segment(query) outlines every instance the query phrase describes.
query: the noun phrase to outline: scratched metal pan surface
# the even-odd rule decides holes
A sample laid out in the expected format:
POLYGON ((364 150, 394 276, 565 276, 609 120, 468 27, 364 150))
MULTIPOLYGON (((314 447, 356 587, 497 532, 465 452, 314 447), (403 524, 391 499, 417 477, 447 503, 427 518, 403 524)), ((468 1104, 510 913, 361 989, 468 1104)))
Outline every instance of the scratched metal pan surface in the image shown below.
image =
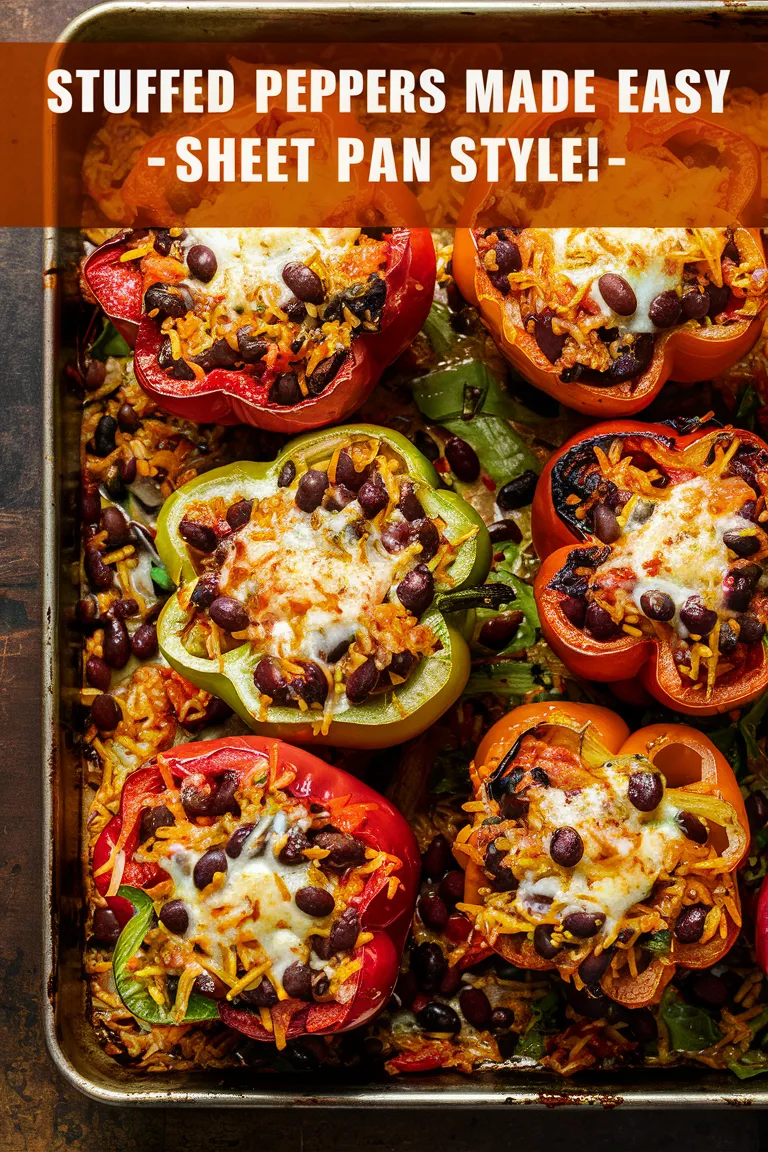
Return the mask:
MULTIPOLYGON (((470 1078, 450 1073, 368 1080, 348 1074, 319 1077, 263 1075, 249 1071, 143 1074, 121 1067, 101 1050, 86 1019, 82 964, 83 894, 80 859, 81 789, 71 733, 71 707, 77 696, 80 643, 70 624, 76 594, 71 574, 78 555, 79 397, 60 371, 62 353, 70 340, 59 272, 76 258, 77 236, 72 231, 50 230, 45 236, 44 517, 44 672, 43 695, 44 751, 44 1030, 50 1055, 64 1079, 94 1100, 119 1105, 405 1107, 475 1107, 481 1105, 688 1107, 768 1103, 768 1081, 744 1081, 701 1069, 585 1075, 567 1083, 526 1068, 477 1074, 470 1078)), ((747 6, 658 0, 601 0, 587 4, 566 0, 485 0, 479 3, 446 0, 359 0, 293 3, 187 2, 104 3, 77 18, 61 36, 64 65, 68 45, 79 42, 267 41, 428 42, 689 42, 712 43, 768 40, 768 0, 755 0, 747 6)))

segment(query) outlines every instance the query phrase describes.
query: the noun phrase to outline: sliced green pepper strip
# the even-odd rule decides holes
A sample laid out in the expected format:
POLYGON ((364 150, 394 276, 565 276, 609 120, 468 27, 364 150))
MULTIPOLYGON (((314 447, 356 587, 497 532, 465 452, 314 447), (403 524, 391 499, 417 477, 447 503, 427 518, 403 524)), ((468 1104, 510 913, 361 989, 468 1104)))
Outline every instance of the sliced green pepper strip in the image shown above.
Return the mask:
MULTIPOLYGON (((420 618, 439 638, 442 647, 430 657, 422 658, 405 684, 353 706, 333 718, 327 735, 313 733, 321 714, 306 713, 289 706, 271 705, 264 721, 255 718, 262 712, 261 700, 252 676, 262 654, 246 642, 218 659, 190 651, 181 638, 192 616, 176 594, 169 599, 158 621, 158 643, 169 664, 192 683, 224 699, 255 731, 294 742, 319 742, 348 747, 389 747, 418 735, 438 719, 459 696, 469 676, 470 655, 463 632, 472 632, 468 613, 452 612, 448 623, 435 604, 420 618)), ((400 457, 427 516, 443 518, 446 536, 455 541, 474 529, 476 534, 460 545, 450 571, 454 589, 483 582, 489 570, 491 553, 487 531, 480 516, 454 492, 438 490, 439 478, 431 464, 406 438, 391 430, 370 425, 355 425, 315 432, 290 442, 271 464, 244 462, 213 470, 187 484, 166 501, 158 519, 156 546, 169 574, 183 592, 198 579, 178 530, 188 507, 220 497, 228 505, 241 498, 262 499, 278 490, 277 479, 285 463, 294 463, 297 477, 312 466, 329 459, 337 446, 357 437, 378 438, 400 457)))
POLYGON ((123 929, 115 947, 113 958, 113 971, 116 987, 121 1000, 134 1017, 152 1024, 166 1025, 214 1019, 218 1017, 216 1002, 195 992, 190 995, 186 1011, 182 1021, 175 1020, 171 1008, 162 1007, 151 997, 145 986, 128 969, 128 964, 137 953, 151 925, 155 905, 150 896, 141 889, 130 886, 120 886, 117 894, 131 903, 137 911, 123 929))

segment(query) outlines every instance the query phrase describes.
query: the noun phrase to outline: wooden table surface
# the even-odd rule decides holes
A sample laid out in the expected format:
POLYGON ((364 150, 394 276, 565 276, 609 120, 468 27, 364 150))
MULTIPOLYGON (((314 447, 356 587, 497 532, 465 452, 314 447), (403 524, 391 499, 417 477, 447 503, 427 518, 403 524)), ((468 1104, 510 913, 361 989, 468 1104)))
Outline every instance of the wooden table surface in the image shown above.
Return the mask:
MULTIPOLYGON (((752 1109, 689 1113, 605 1112, 592 1108, 576 1112, 399 1112, 257 1111, 122 1110, 94 1104, 60 1083, 44 1049, 40 1025, 40 748, 40 532, 41 355, 38 321, 41 309, 41 241, 37 231, 0 229, 0 276, 3 322, 0 326, 0 724, 2 763, 0 771, 0 1024, 0 1152, 182 1152, 226 1152, 240 1147, 325 1152, 434 1149, 455 1152, 488 1146, 523 1147, 531 1152, 567 1143, 592 1150, 697 1148, 697 1152, 756 1152, 766 1146, 763 1116, 752 1109)), ((72 17, 89 5, 81 0, 0 0, 0 36, 6 40, 45 40, 54 38, 72 17)))

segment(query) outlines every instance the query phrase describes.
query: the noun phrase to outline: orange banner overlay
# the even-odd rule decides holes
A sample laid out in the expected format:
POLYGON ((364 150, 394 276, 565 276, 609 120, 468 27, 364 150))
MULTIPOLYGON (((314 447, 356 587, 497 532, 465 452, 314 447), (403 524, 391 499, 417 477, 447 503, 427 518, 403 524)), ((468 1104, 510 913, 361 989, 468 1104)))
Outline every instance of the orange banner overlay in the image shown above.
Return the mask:
POLYGON ((5 179, 0 187, 0 225, 86 227, 89 231, 156 226, 369 226, 373 225, 601 227, 694 227, 736 223, 755 228, 767 222, 768 90, 762 45, 518 45, 86 44, 0 44, 0 93, 4 114, 0 141, 5 179))

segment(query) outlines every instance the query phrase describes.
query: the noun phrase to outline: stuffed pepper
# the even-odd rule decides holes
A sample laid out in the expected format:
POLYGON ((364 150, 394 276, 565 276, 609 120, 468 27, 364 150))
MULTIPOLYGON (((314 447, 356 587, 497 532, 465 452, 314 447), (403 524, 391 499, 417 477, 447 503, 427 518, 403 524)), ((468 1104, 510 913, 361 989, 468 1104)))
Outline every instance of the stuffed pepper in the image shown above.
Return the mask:
POLYGON ((157 548, 172 579, 180 584, 159 617, 158 638, 163 655, 184 677, 225 699, 254 729, 304 742, 315 739, 351 747, 387 747, 424 731, 461 693, 469 675, 469 653, 461 628, 472 624, 461 613, 443 618, 440 595, 483 580, 489 568, 490 546, 483 520, 457 494, 437 490, 437 473, 403 436, 375 426, 350 426, 314 434, 290 443, 270 465, 244 463, 214 471, 182 488, 167 501, 158 520, 157 548))
POLYGON ((737 782, 726 760, 702 733, 679 725, 654 725, 629 736, 623 722, 605 709, 552 703, 515 710, 494 726, 481 745, 471 771, 475 798, 467 807, 474 821, 459 837, 457 854, 466 861, 464 911, 491 946, 516 967, 556 971, 583 994, 604 995, 630 1008, 656 1003, 677 969, 710 967, 732 946, 742 921, 735 872, 748 847, 747 819, 737 782))
POLYGON ((768 447, 754 434, 729 427, 696 427, 686 434, 662 425, 619 422, 597 426, 572 439, 550 460, 537 490, 533 513, 534 539, 543 562, 536 579, 535 594, 545 639, 576 676, 617 684, 633 679, 661 703, 680 712, 703 715, 730 711, 756 698, 768 685, 764 640, 768 606, 763 580, 768 554, 765 495, 768 478, 768 447))
POLYGON ((301 750, 268 739, 241 737, 184 745, 131 774, 123 786, 119 813, 105 828, 94 850, 93 875, 102 914, 114 915, 123 926, 113 953, 115 989, 132 1015, 151 1024, 178 1024, 215 1018, 259 1041, 274 1041, 279 1049, 295 1036, 345 1031, 374 1017, 386 1004, 393 989, 415 899, 420 864, 417 846, 406 821, 389 802, 356 779, 301 750))
MULTIPOLYGON (((601 209, 632 222, 648 216, 648 201, 675 204, 675 183, 684 174, 687 201, 696 205, 708 225, 722 217, 722 227, 535 227, 535 220, 584 223, 584 196, 577 184, 545 186, 544 202, 528 203, 513 179, 494 186, 480 182, 471 190, 456 237, 452 271, 462 295, 478 308, 502 353, 529 382, 573 409, 596 416, 630 415, 647 406, 670 377, 685 383, 708 379, 736 363, 759 339, 761 313, 768 301, 768 272, 759 231, 738 227, 739 216, 759 185, 759 162, 753 144, 730 130, 694 116, 619 116, 615 84, 596 82, 596 115, 582 119, 584 135, 594 135, 599 124, 602 149, 628 155, 634 182, 601 208, 597 186, 586 202, 598 219, 601 209)), ((551 137, 553 150, 562 136, 573 134, 579 119, 568 110, 558 115, 519 117, 504 135, 523 137, 551 137)))
POLYGON ((272 431, 295 432, 337 422, 361 405, 382 373, 418 333, 430 309, 437 265, 429 229, 304 228, 174 228, 121 233, 91 254, 82 271, 89 292, 135 347, 136 379, 155 402, 173 414, 202 423, 247 423, 272 431))

